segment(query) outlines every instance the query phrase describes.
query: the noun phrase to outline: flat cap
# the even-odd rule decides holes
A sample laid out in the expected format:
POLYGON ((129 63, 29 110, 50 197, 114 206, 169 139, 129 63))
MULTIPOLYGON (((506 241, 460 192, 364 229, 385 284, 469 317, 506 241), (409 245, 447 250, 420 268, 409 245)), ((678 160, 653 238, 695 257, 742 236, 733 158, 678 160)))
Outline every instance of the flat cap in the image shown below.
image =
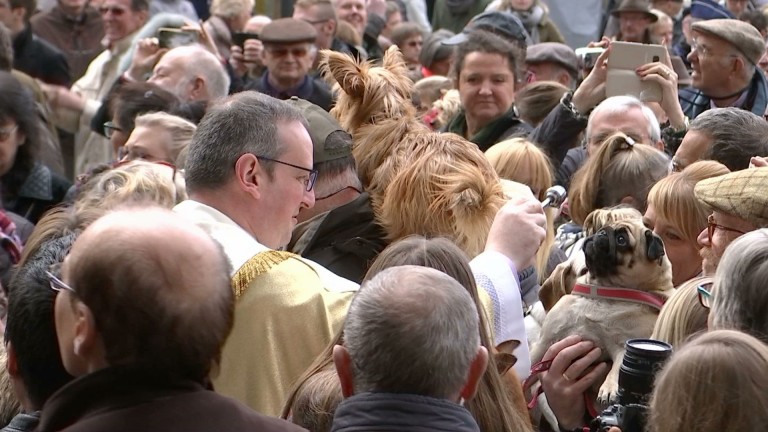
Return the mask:
POLYGON ((317 33, 314 27, 306 21, 292 18, 282 18, 273 21, 265 26, 260 33, 260 39, 266 43, 288 43, 315 42, 317 33))
POLYGON ((338 159, 348 156, 352 154, 352 141, 351 137, 328 112, 316 105, 303 99, 294 96, 286 102, 292 105, 300 111, 307 121, 308 125, 308 131, 313 144, 313 151, 314 165, 320 163, 338 159), (345 135, 342 139, 334 143, 339 145, 335 145, 329 148, 326 142, 329 136, 335 132, 340 132, 345 135))
POLYGON ((479 14, 472 18, 465 27, 462 32, 444 41, 443 44, 448 45, 458 45, 468 41, 468 34, 475 30, 481 30, 493 33, 501 37, 510 42, 515 42, 524 48, 531 44, 532 41, 521 20, 515 15, 509 12, 495 11, 487 11, 479 14))
POLYGON ((710 34, 724 40, 730 44, 743 54, 752 64, 757 65, 765 50, 765 42, 760 33, 755 27, 748 23, 739 20, 731 19, 713 19, 697 22, 692 25, 692 31, 710 34))
POLYGON ((532 45, 527 48, 526 63, 555 63, 567 69, 573 73, 578 74, 579 70, 578 65, 578 59, 573 49, 566 45, 561 43, 551 42, 546 42, 532 45))
POLYGON ((768 171, 768 167, 745 169, 720 176, 699 181, 694 188, 694 194, 698 199, 714 209, 725 214, 738 217, 747 221, 758 227, 768 226, 768 171))

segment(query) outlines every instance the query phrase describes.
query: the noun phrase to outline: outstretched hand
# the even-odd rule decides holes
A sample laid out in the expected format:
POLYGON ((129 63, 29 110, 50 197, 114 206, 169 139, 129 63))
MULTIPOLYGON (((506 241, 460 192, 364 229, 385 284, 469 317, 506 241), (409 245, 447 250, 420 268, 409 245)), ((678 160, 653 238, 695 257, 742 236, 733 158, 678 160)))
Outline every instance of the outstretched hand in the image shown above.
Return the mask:
POLYGON ((532 196, 526 197, 519 197, 511 199, 501 208, 494 219, 486 244, 486 251, 496 251, 508 257, 519 271, 528 267, 534 262, 536 254, 546 235, 546 220, 541 203, 532 196))
POLYGON ((601 47, 606 49, 597 59, 593 68, 574 93, 572 101, 577 110, 583 114, 587 113, 605 99, 605 85, 608 71, 607 62, 611 48, 609 39, 604 37, 601 41, 589 43, 588 47, 601 47))
POLYGON ((666 50, 664 56, 659 62, 654 62, 643 65, 636 70, 642 81, 649 82, 654 82, 660 85, 662 92, 662 98, 660 105, 669 118, 670 124, 674 129, 681 129, 685 128, 685 117, 679 102, 678 95, 678 76, 674 71, 669 54, 666 50))

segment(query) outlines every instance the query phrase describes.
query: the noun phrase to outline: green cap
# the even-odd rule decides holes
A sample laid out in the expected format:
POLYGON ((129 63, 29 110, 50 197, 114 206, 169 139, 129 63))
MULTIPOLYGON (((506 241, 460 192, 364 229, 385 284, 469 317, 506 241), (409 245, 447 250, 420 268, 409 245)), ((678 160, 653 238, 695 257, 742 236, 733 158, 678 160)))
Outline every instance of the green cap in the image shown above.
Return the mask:
POLYGON ((287 101, 300 111, 305 118, 308 124, 308 131, 313 144, 313 150, 314 164, 316 164, 346 157, 352 154, 352 142, 351 137, 330 114, 320 107, 312 103, 294 96, 287 101), (343 132, 346 136, 343 141, 348 144, 329 149, 326 146, 326 139, 335 132, 343 132))

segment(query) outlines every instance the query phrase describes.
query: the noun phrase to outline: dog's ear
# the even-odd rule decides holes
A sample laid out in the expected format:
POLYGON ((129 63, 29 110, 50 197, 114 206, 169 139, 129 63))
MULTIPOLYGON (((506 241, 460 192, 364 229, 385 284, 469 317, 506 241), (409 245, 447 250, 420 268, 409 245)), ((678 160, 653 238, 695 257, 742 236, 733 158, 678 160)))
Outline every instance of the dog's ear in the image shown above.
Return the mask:
POLYGON ((657 236, 653 234, 650 230, 646 230, 645 233, 646 247, 646 251, 647 257, 649 261, 654 261, 659 260, 665 255, 664 246, 662 240, 657 236))
POLYGON ((545 310, 547 312, 564 296, 568 294, 572 291, 575 280, 578 275, 576 275, 571 260, 558 264, 547 279, 543 283, 539 291, 539 297, 545 310))
POLYGON ((322 58, 320 66, 324 76, 333 78, 340 86, 344 92, 353 97, 362 98, 365 88, 362 75, 363 69, 353 58, 351 55, 329 50, 322 50, 321 53, 322 58))
POLYGON ((395 45, 391 45, 386 51, 383 56, 382 62, 382 66, 386 69, 390 70, 394 70, 398 68, 407 68, 400 49, 395 45))

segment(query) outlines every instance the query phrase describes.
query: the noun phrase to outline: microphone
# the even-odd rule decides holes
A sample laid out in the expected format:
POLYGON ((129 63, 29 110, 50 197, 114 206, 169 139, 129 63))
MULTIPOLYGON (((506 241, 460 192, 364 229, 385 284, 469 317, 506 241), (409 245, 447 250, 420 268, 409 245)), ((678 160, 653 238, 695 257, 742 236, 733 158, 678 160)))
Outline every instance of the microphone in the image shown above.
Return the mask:
POLYGON ((561 205, 565 200, 567 196, 567 192, 563 186, 556 185, 546 190, 545 199, 541 203, 544 208, 549 207, 557 207, 561 205))

